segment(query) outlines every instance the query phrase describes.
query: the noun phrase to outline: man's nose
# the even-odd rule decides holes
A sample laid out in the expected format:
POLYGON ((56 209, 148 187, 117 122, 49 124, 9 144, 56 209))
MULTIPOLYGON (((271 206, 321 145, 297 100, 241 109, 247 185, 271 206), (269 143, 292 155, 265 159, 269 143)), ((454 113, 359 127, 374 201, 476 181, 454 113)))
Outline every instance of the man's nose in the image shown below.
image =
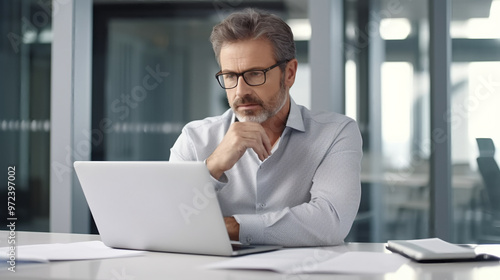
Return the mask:
POLYGON ((239 76, 238 79, 238 83, 235 89, 236 92, 235 92, 237 96, 242 97, 248 94, 250 86, 247 84, 243 77, 244 76, 239 76))

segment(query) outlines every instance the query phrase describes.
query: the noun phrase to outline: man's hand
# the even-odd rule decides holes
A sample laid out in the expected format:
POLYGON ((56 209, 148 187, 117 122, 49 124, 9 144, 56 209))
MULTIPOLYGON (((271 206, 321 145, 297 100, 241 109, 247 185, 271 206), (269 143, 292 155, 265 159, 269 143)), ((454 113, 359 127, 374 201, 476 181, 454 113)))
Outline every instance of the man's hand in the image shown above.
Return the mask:
POLYGON ((272 148, 270 141, 263 127, 259 123, 249 122, 235 122, 230 127, 228 131, 219 145, 206 161, 207 167, 213 177, 219 179, 224 172, 232 168, 236 162, 240 159, 248 148, 252 148, 261 160, 263 160, 270 156, 272 148))
POLYGON ((235 241, 239 241, 239 231, 240 227, 238 222, 236 221, 234 217, 224 217, 224 219, 226 226, 230 239, 231 240, 235 241))

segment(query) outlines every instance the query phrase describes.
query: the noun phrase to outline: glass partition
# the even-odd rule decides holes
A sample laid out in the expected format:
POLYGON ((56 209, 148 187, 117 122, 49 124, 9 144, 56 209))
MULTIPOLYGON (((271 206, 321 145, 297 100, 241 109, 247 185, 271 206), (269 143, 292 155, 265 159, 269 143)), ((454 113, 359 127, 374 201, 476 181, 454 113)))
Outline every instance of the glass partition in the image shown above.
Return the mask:
POLYGON ((346 113, 357 120, 363 136, 364 154, 362 165, 362 198, 359 215, 347 240, 384 242, 389 239, 406 239, 427 237, 429 233, 429 158, 430 152, 429 129, 429 90, 428 47, 429 43, 428 18, 426 1, 360 1, 345 1, 346 28, 345 33, 346 77, 346 113))
POLYGON ((15 218, 16 230, 49 231, 49 170, 50 154, 49 150, 50 132, 50 83, 51 61, 51 7, 49 1, 22 0, 24 1, 0 1, 0 33, 3 37, 0 41, 0 117, 0 178, 2 185, 0 192, 0 199, 2 207, 0 211, 0 220, 5 221, 9 218, 15 218))
POLYGON ((465 243, 500 243, 500 171, 498 167, 500 156, 498 149, 500 145, 500 113, 498 109, 500 105, 500 30, 500 0, 470 2, 452 0, 453 20, 450 27, 453 47, 451 71, 451 107, 447 115, 451 127, 452 145, 454 228, 456 242, 465 243))
MULTIPOLYGON (((346 57, 346 113, 357 119, 364 138, 364 153, 362 179, 363 194, 361 208, 349 239, 360 241, 384 241, 389 240, 429 237, 430 207, 429 170, 430 150, 429 39, 428 9, 426 1, 359 1, 346 1, 346 33, 345 37, 346 57)), ((453 209, 452 243, 499 243, 500 239, 500 174, 498 166, 500 154, 496 151, 500 144, 499 115, 496 109, 500 104, 500 33, 498 29, 500 22, 500 0, 466 1, 452 0, 450 31, 452 42, 452 61, 450 68, 451 81, 449 110, 437 116, 447 121, 451 132, 451 154, 452 186, 450 195, 453 209)), ((447 211, 437 204, 435 211, 447 211)))

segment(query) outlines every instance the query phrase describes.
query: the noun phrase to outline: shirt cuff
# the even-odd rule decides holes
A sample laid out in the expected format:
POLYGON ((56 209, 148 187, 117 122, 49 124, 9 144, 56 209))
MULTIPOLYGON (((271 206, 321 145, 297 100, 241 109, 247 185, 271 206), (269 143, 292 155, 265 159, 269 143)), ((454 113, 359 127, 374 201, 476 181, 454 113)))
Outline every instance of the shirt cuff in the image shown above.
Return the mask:
POLYGON ((223 174, 220 179, 220 180, 215 179, 215 178, 210 175, 210 179, 211 178, 214 185, 214 187, 216 191, 220 191, 223 187, 227 185, 227 178, 225 174, 223 174))
POLYGON ((243 215, 232 215, 239 224, 240 228, 239 233, 239 241, 244 244, 265 244, 264 239, 264 230, 265 226, 262 217, 259 215, 241 214, 243 215))

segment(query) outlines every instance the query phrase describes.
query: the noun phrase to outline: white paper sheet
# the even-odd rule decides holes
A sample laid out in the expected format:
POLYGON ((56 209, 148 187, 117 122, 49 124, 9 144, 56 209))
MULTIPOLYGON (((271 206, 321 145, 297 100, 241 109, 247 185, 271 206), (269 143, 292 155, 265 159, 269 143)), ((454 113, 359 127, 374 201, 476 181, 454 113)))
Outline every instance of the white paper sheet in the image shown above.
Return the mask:
MULTIPOLYGON (((76 260, 101 259, 107 258, 128 257, 143 255, 143 251, 115 249, 108 247, 100 241, 90 241, 86 242, 81 242, 61 244, 62 243, 50 244, 26 245, 16 247, 16 252, 15 257, 16 261, 27 262, 46 262, 53 261, 76 260)), ((10 257, 8 247, 2 247, 0 250, 0 260, 8 260, 10 257)))
POLYGON ((318 266, 309 270, 306 269, 304 272, 313 273, 342 273, 349 274, 353 273, 358 274, 380 274, 394 272, 398 270, 403 265, 409 261, 405 258, 396 254, 390 254, 375 252, 359 252, 348 252, 344 253, 339 256, 318 264, 318 266))
POLYGON ((239 269, 268 270, 277 272, 290 274, 311 273, 333 273, 356 274, 369 274, 388 273, 397 271, 402 265, 408 262, 408 259, 396 254, 390 254, 374 252, 356 252, 338 253, 322 249, 317 249, 305 248, 303 249, 285 249, 267 253, 257 254, 235 258, 212 264, 206 265, 205 268, 214 269, 239 269))

